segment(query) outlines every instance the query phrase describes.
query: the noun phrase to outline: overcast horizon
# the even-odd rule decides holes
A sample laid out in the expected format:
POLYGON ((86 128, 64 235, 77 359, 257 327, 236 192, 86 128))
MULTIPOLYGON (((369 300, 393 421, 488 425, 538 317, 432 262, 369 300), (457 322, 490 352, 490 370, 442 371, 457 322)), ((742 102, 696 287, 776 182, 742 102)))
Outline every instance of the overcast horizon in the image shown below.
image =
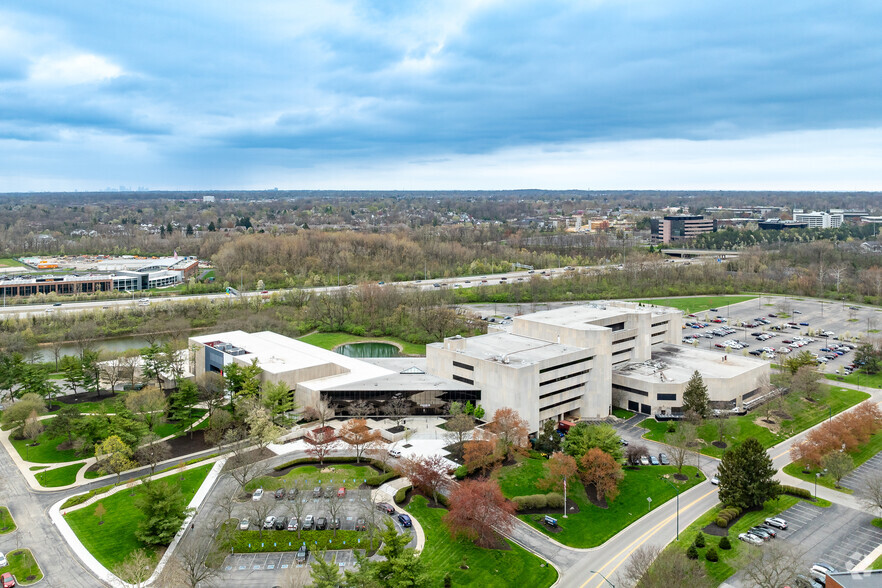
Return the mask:
POLYGON ((155 190, 310 189, 373 190, 624 189, 872 191, 882 189, 882 42, 878 37, 882 6, 868 1, 742 2, 736 7, 691 1, 500 2, 496 0, 416 2, 325 2, 303 6, 281 1, 126 4, 100 1, 86 3, 8 1, 0 11, 0 192, 99 190, 121 186, 155 190))

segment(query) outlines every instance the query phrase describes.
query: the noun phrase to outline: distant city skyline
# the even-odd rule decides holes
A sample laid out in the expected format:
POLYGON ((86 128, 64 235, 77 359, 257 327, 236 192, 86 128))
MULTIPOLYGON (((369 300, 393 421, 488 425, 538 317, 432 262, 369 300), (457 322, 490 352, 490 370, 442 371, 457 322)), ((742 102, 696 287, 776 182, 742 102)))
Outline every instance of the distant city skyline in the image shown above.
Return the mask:
POLYGON ((143 4, 8 1, 0 11, 0 192, 98 190, 120 186, 153 189, 629 189, 882 190, 882 42, 876 34, 882 22, 882 5, 865 0, 843 3, 813 0, 772 3, 749 0, 736 6, 671 0, 524 2, 438 0, 430 3, 358 2, 295 3, 265 0, 246 3, 158 2, 143 4))

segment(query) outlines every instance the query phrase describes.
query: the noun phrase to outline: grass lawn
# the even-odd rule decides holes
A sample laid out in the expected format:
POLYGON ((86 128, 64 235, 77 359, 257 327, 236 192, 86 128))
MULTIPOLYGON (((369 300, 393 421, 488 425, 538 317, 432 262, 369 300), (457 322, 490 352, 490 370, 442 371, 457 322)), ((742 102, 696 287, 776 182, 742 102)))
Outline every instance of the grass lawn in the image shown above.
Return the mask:
POLYGON ((380 336, 376 337, 362 337, 339 332, 337 333, 313 333, 300 338, 299 340, 325 349, 332 349, 337 346, 348 343, 355 343, 371 341, 389 342, 393 342, 402 346, 402 353, 406 355, 425 355, 425 345, 407 342, 397 338, 380 336))
POLYGON ((93 401, 86 401, 73 404, 73 405, 78 407, 81 413, 92 413, 101 412, 102 409, 106 409, 109 412, 115 412, 115 406, 117 402, 122 403, 126 392, 118 392, 116 396, 111 396, 109 395, 99 400, 93 401))
POLYGON ((335 539, 333 531, 325 530, 302 531, 299 540, 296 532, 269 530, 263 530, 261 539, 260 531, 256 530, 241 531, 235 530, 232 546, 236 553, 246 553, 296 551, 302 542, 306 542, 310 550, 319 549, 327 549, 331 550, 348 549, 355 547, 367 547, 369 541, 367 533, 351 530, 338 530, 335 539), (359 544, 358 539, 363 539, 363 545, 359 544))
POLYGON ((66 436, 51 437, 46 432, 37 437, 36 441, 39 445, 31 447, 25 447, 31 442, 27 440, 17 440, 10 436, 10 441, 22 458, 28 461, 36 463, 55 463, 70 462, 93 456, 94 452, 85 453, 82 455, 77 455, 73 449, 61 450, 56 449, 59 444, 68 441, 66 436))
POLYGON ((0 258, 0 267, 25 267, 24 264, 12 258, 0 258))
POLYGON ((175 422, 165 422, 154 426, 154 432, 161 438, 182 432, 194 422, 203 416, 208 411, 204 409, 193 409, 190 418, 175 422))
MULTIPOLYGON (((734 561, 746 545, 737 538, 739 534, 761 522, 767 517, 774 516, 796 504, 800 499, 791 496, 781 495, 778 499, 767 502, 762 510, 747 513, 737 522, 729 528, 728 536, 732 549, 728 550, 718 549, 719 537, 705 535, 706 547, 698 549, 700 555, 699 560, 704 563, 710 577, 714 579, 717 583, 721 583, 737 571, 733 566, 734 561), (719 555, 719 561, 714 563, 707 561, 704 555, 710 546, 715 547, 719 555)), ((719 505, 703 515, 691 525, 681 532, 679 541, 673 542, 665 549, 686 551, 693 542, 699 531, 716 519, 716 515, 723 506, 719 505)))
POLYGON ((703 296, 680 298, 654 299, 652 300, 634 300, 632 301, 650 305, 665 306, 676 308, 687 314, 692 314, 707 311, 711 308, 717 308, 754 299, 758 297, 754 295, 730 295, 726 296, 703 296))
POLYGON ((0 534, 4 534, 12 532, 16 529, 16 525, 12 516, 7 507, 3 506, 0 506, 0 534))
POLYGON ((72 484, 76 481, 77 472, 83 466, 85 462, 82 462, 64 466, 35 474, 35 477, 42 487, 57 487, 72 484))
POLYGON ((618 418, 627 419, 634 415, 634 412, 621 408, 614 407, 612 410, 612 414, 618 418))
MULTIPOLYGON (((148 552, 153 551, 135 537, 135 532, 143 514, 134 505, 128 488, 88 506, 68 513, 64 517, 81 542, 100 563, 111 570, 128 556, 131 552, 140 548, 146 548, 148 552), (99 525, 99 519, 93 514, 98 504, 102 504, 106 510, 103 524, 99 525)), ((164 479, 167 483, 179 485, 187 501, 190 501, 214 464, 208 464, 185 472, 183 482, 177 474, 164 479)), ((138 492, 139 488, 135 486, 134 493, 138 492)))
POLYGON ((261 487, 268 491, 283 488, 289 489, 295 487, 310 491, 317 486, 353 489, 357 489, 366 479, 378 473, 372 468, 346 464, 332 463, 324 467, 334 469, 334 473, 322 473, 320 467, 312 466, 304 466, 296 467, 282 477, 262 476, 248 483, 245 488, 248 492, 261 487))
MULTIPOLYGON (((865 444, 850 454, 854 461, 855 469, 882 450, 882 433, 877 433, 865 444)), ((816 482, 815 474, 821 471, 818 469, 811 469, 808 473, 804 473, 802 467, 797 463, 791 463, 783 468, 784 472, 790 475, 809 482, 816 482)), ((817 480, 818 485, 837 490, 845 493, 852 494, 855 489, 843 488, 835 488, 834 480, 828 476, 822 474, 817 480)))
POLYGON ((851 384, 875 388, 882 388, 882 372, 870 375, 861 372, 857 372, 847 376, 832 374, 825 374, 825 378, 835 381, 843 381, 851 384))
POLYGON ((446 573, 450 573, 453 586, 519 586, 538 588, 551 586, 557 580, 558 574, 554 568, 516 544, 509 542, 510 550, 483 549, 466 540, 452 540, 442 518, 447 510, 427 507, 427 499, 416 495, 406 509, 419 521, 426 535, 426 546, 419 558, 426 562, 430 571, 431 581, 428 585, 440 586, 446 573), (470 569, 464 570, 460 567, 464 561, 470 569))
MULTIPOLYGON (((589 548, 599 545, 647 513, 647 497, 652 497, 653 509, 676 496, 676 490, 663 479, 661 475, 677 473, 676 466, 646 466, 637 469, 625 468, 625 477, 620 486, 620 494, 605 510, 590 503, 583 485, 574 484, 569 487, 568 497, 578 505, 580 512, 565 519, 557 515, 560 532, 550 533, 542 522, 543 515, 518 515, 521 519, 562 543, 576 548, 589 548)), ((505 496, 511 498, 515 496, 546 493, 536 487, 535 482, 544 476, 547 459, 525 459, 517 466, 507 466, 497 471, 495 475, 505 496)), ((695 477, 698 470, 693 466, 685 466, 682 471, 690 478, 684 482, 677 482, 671 477, 667 478, 683 492, 704 480, 704 476, 695 477)))
POLYGON ((9 567, 5 567, 2 571, 12 573, 15 577, 17 583, 21 585, 28 585, 37 582, 44 577, 34 557, 29 549, 17 549, 7 554, 7 559, 9 563, 9 567))
MULTIPOLYGON (((782 422, 782 434, 775 434, 769 429, 756 424, 755 420, 764 415, 763 408, 743 416, 730 417, 735 423, 733 435, 727 440, 730 447, 734 444, 738 444, 748 437, 755 437, 766 449, 819 423, 829 416, 831 407, 834 415, 869 398, 869 394, 851 389, 831 386, 816 402, 810 403, 795 395, 783 398, 783 409, 794 418, 782 422)), ((710 443, 718 439, 718 433, 715 421, 710 419, 698 429, 699 436, 706 442, 702 450, 703 454, 720 458, 725 450, 714 446, 710 443)), ((644 436, 649 439, 665 443, 668 424, 658 422, 653 419, 646 419, 638 425, 649 430, 644 436)))

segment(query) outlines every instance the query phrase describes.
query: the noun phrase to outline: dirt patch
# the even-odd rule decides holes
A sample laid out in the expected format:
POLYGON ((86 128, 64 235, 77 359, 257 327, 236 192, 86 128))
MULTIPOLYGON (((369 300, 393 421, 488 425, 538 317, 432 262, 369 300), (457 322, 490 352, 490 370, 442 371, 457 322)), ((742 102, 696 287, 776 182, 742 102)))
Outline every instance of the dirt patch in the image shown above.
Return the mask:
MULTIPOLYGON (((167 441, 171 452, 170 457, 176 458, 198 452, 212 449, 214 446, 206 442, 204 437, 205 431, 203 430, 192 431, 192 439, 190 432, 167 441)), ((275 456, 267 450, 266 452, 271 454, 266 457, 275 456)))
MULTIPOLYGON (((225 464, 222 472, 230 471, 239 467, 241 463, 246 463, 252 461, 260 461, 275 456, 276 454, 265 448, 261 449, 256 449, 245 453, 238 457, 234 456, 230 457, 225 464)), ((265 475, 273 475, 272 472, 265 475)))
POLYGON ((724 449, 728 447, 727 443, 723 441, 713 441, 711 444, 715 447, 720 449, 724 449))
POLYGON ((55 400, 68 405, 75 405, 84 402, 93 402, 121 396, 120 394, 115 392, 111 394, 97 394, 93 392, 74 395, 68 395, 56 397, 55 400))
POLYGON ((598 496, 595 486, 593 485, 584 485, 585 489, 588 500, 593 504, 598 507, 603 509, 607 509, 609 507, 605 497, 598 496))
MULTIPOLYGON (((562 517, 562 510, 560 507, 550 508, 546 507, 541 509, 530 509, 518 510, 517 514, 522 515, 548 515, 557 518, 562 517)), ((569 515, 579 513, 580 509, 576 503, 570 499, 567 499, 566 503, 567 507, 567 514, 569 515)), ((541 522, 542 518, 540 517, 537 522, 541 522)))
POLYGON ((677 473, 673 475, 674 479, 678 480, 679 481, 686 481, 690 478, 686 475, 681 473, 677 473))

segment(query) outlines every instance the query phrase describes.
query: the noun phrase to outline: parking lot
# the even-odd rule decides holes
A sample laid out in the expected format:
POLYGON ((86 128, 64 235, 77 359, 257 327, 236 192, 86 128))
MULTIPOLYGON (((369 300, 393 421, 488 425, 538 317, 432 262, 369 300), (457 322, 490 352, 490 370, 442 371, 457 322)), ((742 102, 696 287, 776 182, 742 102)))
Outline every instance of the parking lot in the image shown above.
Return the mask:
POLYGON ((323 555, 325 561, 335 561, 342 571, 353 568, 356 564, 355 553, 349 550, 326 551, 322 554, 310 553, 310 559, 305 563, 296 563, 294 552, 274 553, 239 554, 229 555, 223 563, 224 586, 274 586, 286 584, 290 586, 310 585, 310 562, 323 555))
POLYGON ((840 483, 844 487, 857 491, 863 488, 865 480, 871 477, 882 474, 882 452, 874 456, 843 478, 840 483))
POLYGON ((824 359, 826 373, 843 373, 848 365, 853 362, 854 351, 844 349, 825 351, 821 349, 860 341, 882 324, 882 315, 878 309, 788 297, 760 297, 753 300, 726 306, 684 317, 684 322, 700 323, 703 327, 687 326, 683 330, 684 342, 698 341, 697 345, 724 353, 750 353, 756 356, 765 348, 769 348, 763 357, 771 361, 779 361, 790 353, 809 351, 824 359), (833 333, 825 337, 820 332, 833 333))

